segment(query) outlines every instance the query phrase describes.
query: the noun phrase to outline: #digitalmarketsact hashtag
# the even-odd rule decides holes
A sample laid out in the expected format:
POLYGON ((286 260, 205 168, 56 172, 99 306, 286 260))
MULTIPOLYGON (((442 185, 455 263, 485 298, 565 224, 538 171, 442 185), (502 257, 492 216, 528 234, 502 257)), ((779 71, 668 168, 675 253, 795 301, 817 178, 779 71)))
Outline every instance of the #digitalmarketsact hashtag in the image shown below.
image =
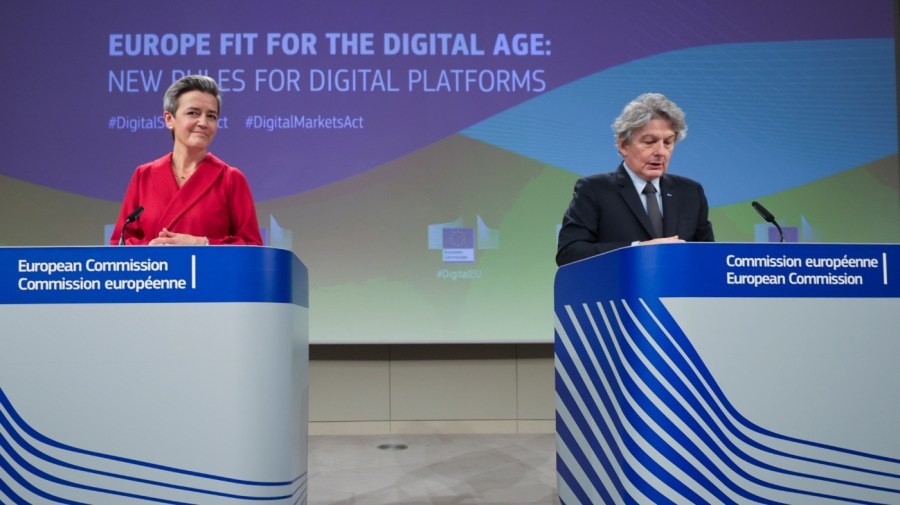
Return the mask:
POLYGON ((326 116, 322 115, 312 116, 300 116, 296 115, 284 116, 271 116, 255 115, 247 118, 246 127, 253 129, 264 129, 270 132, 279 129, 365 129, 364 116, 326 116))

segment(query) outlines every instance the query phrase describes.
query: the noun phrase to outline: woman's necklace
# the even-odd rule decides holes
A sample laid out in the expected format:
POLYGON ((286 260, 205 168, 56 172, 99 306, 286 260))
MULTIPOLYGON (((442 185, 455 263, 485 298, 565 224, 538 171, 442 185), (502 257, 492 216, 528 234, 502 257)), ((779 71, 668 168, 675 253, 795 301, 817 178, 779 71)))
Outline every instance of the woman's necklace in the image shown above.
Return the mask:
POLYGON ((189 176, 190 175, 184 174, 179 174, 175 167, 176 167, 176 163, 173 156, 171 159, 171 165, 173 173, 176 177, 178 179, 181 181, 186 181, 186 180, 189 176))

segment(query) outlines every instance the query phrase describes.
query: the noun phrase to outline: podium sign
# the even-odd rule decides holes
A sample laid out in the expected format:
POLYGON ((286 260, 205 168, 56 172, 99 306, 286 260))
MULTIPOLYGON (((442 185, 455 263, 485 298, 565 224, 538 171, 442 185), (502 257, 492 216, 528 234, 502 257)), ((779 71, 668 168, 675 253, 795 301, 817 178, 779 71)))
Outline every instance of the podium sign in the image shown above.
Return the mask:
POLYGON ((205 503, 256 503, 291 504, 307 502, 308 334, 307 270, 290 251, 257 247, 126 247, 0 248, 0 318, 3 322, 0 358, 0 503, 205 503))
POLYGON ((900 367, 896 366, 900 351, 900 245, 671 244, 622 249, 559 268, 555 289, 555 329, 558 487, 562 503, 900 503, 900 367))

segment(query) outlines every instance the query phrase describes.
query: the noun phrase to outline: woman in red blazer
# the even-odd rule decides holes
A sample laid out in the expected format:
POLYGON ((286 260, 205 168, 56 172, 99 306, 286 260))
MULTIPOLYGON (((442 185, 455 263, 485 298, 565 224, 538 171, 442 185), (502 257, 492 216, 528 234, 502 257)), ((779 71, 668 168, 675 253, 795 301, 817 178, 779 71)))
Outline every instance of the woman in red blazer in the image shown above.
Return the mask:
POLYGON ((247 180, 238 169, 228 165, 207 151, 216 133, 221 104, 218 86, 212 78, 200 75, 191 75, 178 80, 169 87, 164 97, 164 117, 166 126, 172 133, 174 144, 172 152, 156 160, 138 167, 129 183, 111 243, 117 244, 124 233, 124 244, 175 245, 231 244, 262 245, 254 203, 247 180), (136 220, 123 227, 129 215, 141 206, 144 210, 136 220))

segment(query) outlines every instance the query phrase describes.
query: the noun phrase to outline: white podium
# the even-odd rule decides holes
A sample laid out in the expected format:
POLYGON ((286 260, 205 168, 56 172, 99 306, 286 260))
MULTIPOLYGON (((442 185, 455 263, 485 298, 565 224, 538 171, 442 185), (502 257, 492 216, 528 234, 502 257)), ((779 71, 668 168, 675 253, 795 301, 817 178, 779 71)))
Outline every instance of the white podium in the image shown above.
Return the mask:
POLYGON ((900 355, 900 245, 728 244, 673 244, 622 249, 559 268, 556 280, 556 330, 557 458, 558 486, 562 504, 764 503, 769 504, 900 503, 900 370, 896 364, 900 355))
POLYGON ((86 503, 90 504, 173 503, 231 504, 246 503, 298 504, 307 502, 308 336, 307 268, 289 251, 258 247, 100 247, 0 248, 0 490, 1 503, 86 503))

